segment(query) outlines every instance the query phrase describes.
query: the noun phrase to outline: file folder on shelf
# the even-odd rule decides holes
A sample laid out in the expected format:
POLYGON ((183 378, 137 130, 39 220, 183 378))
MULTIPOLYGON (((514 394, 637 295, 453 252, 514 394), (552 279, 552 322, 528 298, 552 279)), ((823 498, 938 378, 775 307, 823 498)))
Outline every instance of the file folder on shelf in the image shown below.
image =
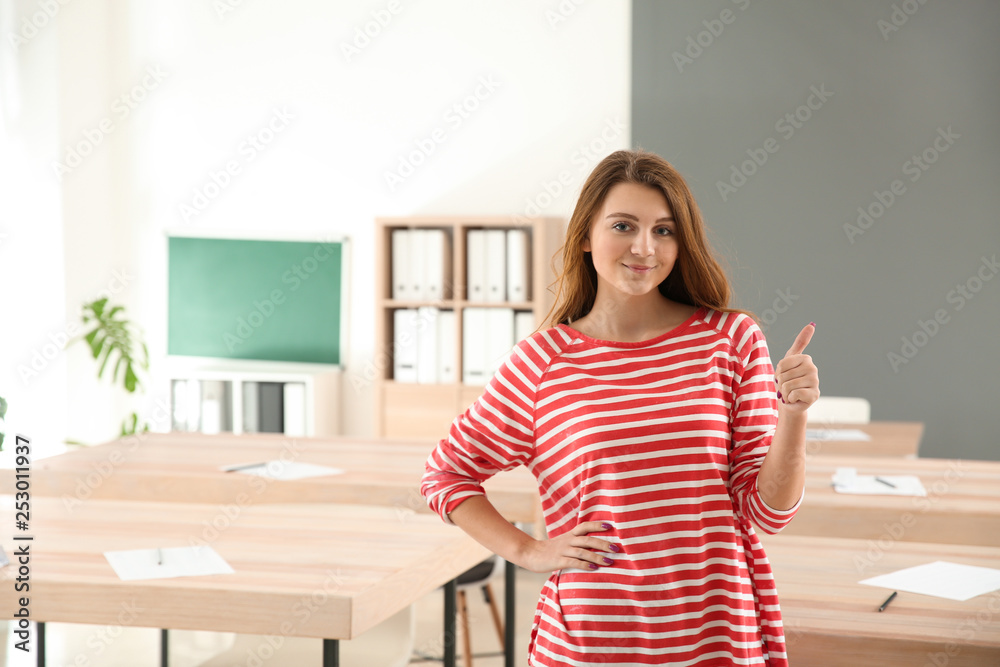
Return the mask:
POLYGON ((392 229, 391 234, 391 298, 397 300, 407 300, 413 298, 411 293, 410 260, 412 253, 410 240, 411 230, 407 229, 392 229))
POLYGON ((506 257, 507 243, 505 230, 499 229, 486 230, 486 259, 485 263, 486 285, 485 301, 489 303, 500 303, 507 300, 506 288, 507 284, 506 274, 507 270, 507 261, 506 257))
POLYGON ((485 386, 489 378, 487 363, 487 309, 471 307, 463 310, 463 328, 462 369, 463 383, 467 385, 485 386))
POLYGON ((418 315, 416 309, 398 309, 393 312, 393 341, 393 377, 397 382, 414 383, 418 382, 417 369, 417 321, 418 315))
POLYGON ((420 299, 426 301, 441 301, 450 296, 451 268, 451 261, 450 238, 443 228, 424 230, 423 258, 424 272, 423 285, 424 291, 420 299))
POLYGON ((473 229, 467 231, 466 278, 466 299, 471 302, 477 302, 481 303, 486 301, 486 230, 478 229, 473 229))
POLYGON ((440 311, 433 307, 419 307, 416 331, 417 345, 416 366, 417 382, 423 384, 435 384, 438 380, 438 326, 440 311))
POLYGON ((457 326, 455 312, 451 310, 441 310, 438 315, 437 340, 438 382, 445 384, 457 382, 456 365, 457 352, 456 347, 456 334, 457 326))
POLYGON ((530 252, 528 231, 523 229, 512 229, 506 231, 507 251, 506 255, 507 261, 506 273, 507 295, 507 300, 513 302, 527 302, 531 299, 530 278, 530 252))

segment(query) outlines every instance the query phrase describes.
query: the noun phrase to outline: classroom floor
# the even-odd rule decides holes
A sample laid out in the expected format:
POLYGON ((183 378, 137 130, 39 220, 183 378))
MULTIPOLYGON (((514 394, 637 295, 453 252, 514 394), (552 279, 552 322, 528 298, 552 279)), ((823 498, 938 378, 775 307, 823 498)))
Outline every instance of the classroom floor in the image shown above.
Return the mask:
MULTIPOLYGON (((151 629, 51 623, 46 626, 46 657, 49 667, 159 667, 159 630, 151 629)), ((411 665, 431 667, 442 663, 443 596, 440 589, 416 602, 416 633, 411 665)), ((467 593, 474 667, 503 667, 502 647, 497 636, 488 605, 479 591, 473 589, 467 593)), ((232 645, 234 636, 230 634, 176 631, 171 633, 171 667, 194 667, 232 645)), ((527 664, 527 644, 535 605, 546 576, 519 570, 517 580, 517 629, 516 666, 521 667, 527 664)), ((9 622, 5 631, 7 641, 0 645, 0 667, 35 667, 35 653, 28 654, 14 649, 9 622)), ((307 667, 299 656, 289 656, 283 660, 277 653, 271 660, 261 663, 247 655, 233 665, 241 667, 307 667)), ((504 587, 503 577, 498 577, 492 584, 502 614, 504 587)), ((458 665, 465 666, 460 635, 458 665)), ((343 667, 372 667, 350 665, 342 659, 343 667)))

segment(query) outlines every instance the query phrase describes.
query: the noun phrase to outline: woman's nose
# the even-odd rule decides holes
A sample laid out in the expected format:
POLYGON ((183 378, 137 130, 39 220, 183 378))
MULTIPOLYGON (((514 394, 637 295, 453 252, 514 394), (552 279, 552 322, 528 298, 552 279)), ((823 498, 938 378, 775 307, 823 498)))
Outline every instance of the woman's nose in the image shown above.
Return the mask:
POLYGON ((643 233, 636 234, 631 250, 634 255, 642 257, 653 255, 653 240, 651 236, 643 233))

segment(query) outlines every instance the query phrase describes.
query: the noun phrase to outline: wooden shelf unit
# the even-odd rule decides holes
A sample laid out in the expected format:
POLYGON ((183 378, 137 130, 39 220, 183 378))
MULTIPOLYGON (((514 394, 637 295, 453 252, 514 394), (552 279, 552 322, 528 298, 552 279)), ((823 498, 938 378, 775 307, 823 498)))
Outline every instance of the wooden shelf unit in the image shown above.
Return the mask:
POLYGON ((566 221, 562 218, 552 217, 529 218, 506 216, 385 217, 376 219, 376 254, 378 269, 376 273, 376 307, 375 346, 377 362, 375 401, 376 436, 381 437, 446 438, 451 422, 482 394, 483 387, 462 384, 463 309, 471 307, 495 307, 533 313, 536 327, 540 327, 554 302, 554 293, 549 289, 556 277, 551 262, 564 241, 566 221), (401 383, 393 381, 393 312, 398 309, 423 306, 455 311, 456 343, 454 351, 457 382, 448 384, 401 383), (530 301, 504 302, 475 302, 466 300, 467 250, 467 231, 475 229, 523 229, 528 231, 530 239, 530 301), (392 280, 391 233, 397 229, 443 229, 450 240, 451 284, 445 287, 446 299, 432 301, 392 300, 392 280))

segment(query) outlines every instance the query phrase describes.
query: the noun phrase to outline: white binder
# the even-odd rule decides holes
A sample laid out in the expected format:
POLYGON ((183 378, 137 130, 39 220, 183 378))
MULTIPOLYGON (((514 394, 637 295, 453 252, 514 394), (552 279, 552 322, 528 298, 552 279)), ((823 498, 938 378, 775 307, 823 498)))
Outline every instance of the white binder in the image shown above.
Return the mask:
POLYGON ((466 277, 466 301, 482 303, 486 301, 486 230, 474 229, 467 232, 466 277))
POLYGON ((491 308, 487 310, 486 323, 486 356, 487 380, 496 372, 509 355, 514 345, 514 310, 507 308, 491 308))
POLYGON ((426 300, 427 290, 425 282, 427 275, 427 258, 426 253, 427 243, 426 238, 429 230, 421 229, 412 229, 410 233, 410 244, 411 254, 409 259, 410 291, 408 299, 416 301, 426 300))
POLYGON ((423 281, 424 293, 422 300, 429 301, 440 301, 446 298, 450 290, 448 284, 451 280, 451 273, 450 240, 444 229, 429 229, 423 231, 424 245, 423 249, 424 277, 423 281))
POLYGON ((439 309, 432 307, 419 307, 416 327, 417 349, 416 361, 417 373, 417 382, 423 384, 435 384, 438 380, 438 333, 439 309))
POLYGON ((306 436, 305 384, 301 382, 285 382, 283 386, 283 402, 284 418, 283 425, 285 435, 302 437, 306 436))
POLYGON ((462 361, 463 369, 462 376, 465 385, 485 386, 490 376, 488 367, 487 328, 487 313, 489 309, 472 307, 463 310, 463 346, 462 361))
POLYGON ((410 263, 409 259, 411 255, 410 240, 410 229, 392 229, 391 234, 391 298, 397 300, 407 300, 411 298, 410 277, 410 263))
POLYGON ((515 344, 525 339, 535 332, 536 328, 534 312, 528 311, 517 311, 514 316, 515 344))
POLYGON ((393 312, 394 333, 393 338, 393 377, 396 382, 405 383, 414 383, 418 382, 417 367, 417 322, 418 314, 416 309, 398 309, 393 312))
POLYGON ((507 300, 506 289, 506 277, 507 261, 506 256, 507 246, 505 229, 491 229, 486 231, 486 290, 485 301, 489 303, 499 303, 507 300))
POLYGON ((528 230, 523 229, 511 229, 506 232, 507 250, 507 269, 506 273, 507 289, 507 300, 513 302, 526 302, 530 300, 530 255, 528 230))
POLYGON ((437 339, 438 383, 457 383, 456 364, 457 355, 456 350, 456 325, 455 312, 451 310, 443 310, 439 312, 437 323, 437 339))

